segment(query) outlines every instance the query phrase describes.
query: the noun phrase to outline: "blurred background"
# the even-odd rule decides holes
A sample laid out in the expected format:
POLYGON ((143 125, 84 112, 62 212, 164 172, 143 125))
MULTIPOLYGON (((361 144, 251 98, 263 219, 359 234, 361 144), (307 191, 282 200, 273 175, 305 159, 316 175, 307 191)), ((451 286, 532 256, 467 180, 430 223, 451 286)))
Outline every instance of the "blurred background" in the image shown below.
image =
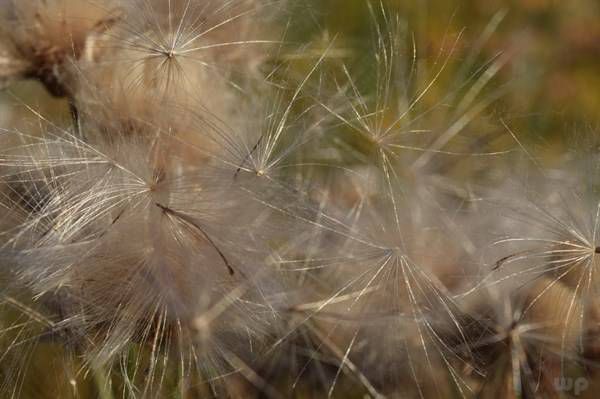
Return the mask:
MULTIPOLYGON (((597 129, 600 116, 600 2, 593 0, 560 1, 554 0, 446 0, 440 1, 422 0, 416 1, 386 0, 385 4, 396 10, 407 26, 407 31, 414 35, 419 57, 425 59, 435 57, 442 47, 453 43, 456 36, 460 34, 449 68, 460 69, 462 63, 476 51, 475 67, 483 65, 499 53, 508 54, 508 62, 500 70, 496 78, 498 84, 511 86, 490 109, 519 129, 521 134, 535 137, 548 143, 560 143, 579 131, 597 129)), ((312 5, 322 18, 322 23, 331 34, 340 33, 349 38, 349 43, 357 43, 370 35, 369 18, 365 0, 317 0, 312 5)), ((450 71, 444 76, 451 78, 455 71, 450 71)), ((439 86, 443 91, 444 83, 439 86)))

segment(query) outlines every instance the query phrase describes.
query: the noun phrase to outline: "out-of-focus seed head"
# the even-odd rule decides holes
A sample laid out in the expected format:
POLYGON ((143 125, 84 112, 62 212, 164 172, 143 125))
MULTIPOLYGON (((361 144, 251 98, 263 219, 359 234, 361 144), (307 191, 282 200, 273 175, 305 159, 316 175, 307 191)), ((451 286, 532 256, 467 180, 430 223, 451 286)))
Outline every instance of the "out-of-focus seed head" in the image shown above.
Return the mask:
POLYGON ((23 78, 39 79, 54 96, 65 96, 71 94, 78 70, 72 64, 83 57, 89 57, 96 50, 89 46, 92 37, 110 29, 118 17, 111 5, 110 1, 103 4, 85 0, 50 0, 46 1, 30 0, 14 0, 7 6, 2 16, 3 25, 1 35, 6 49, 4 59, 11 60, 12 70, 12 79, 23 78))

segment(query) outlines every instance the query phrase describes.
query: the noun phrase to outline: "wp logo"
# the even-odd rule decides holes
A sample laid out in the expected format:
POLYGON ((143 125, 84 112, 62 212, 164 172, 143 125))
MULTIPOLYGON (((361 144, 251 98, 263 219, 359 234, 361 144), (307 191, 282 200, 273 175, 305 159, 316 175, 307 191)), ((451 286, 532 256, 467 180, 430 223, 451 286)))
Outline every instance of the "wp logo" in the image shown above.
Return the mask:
POLYGON ((589 386, 588 380, 582 377, 574 379, 575 378, 562 377, 554 379, 554 385, 556 390, 560 392, 568 392, 572 393, 577 396, 587 390, 589 386))

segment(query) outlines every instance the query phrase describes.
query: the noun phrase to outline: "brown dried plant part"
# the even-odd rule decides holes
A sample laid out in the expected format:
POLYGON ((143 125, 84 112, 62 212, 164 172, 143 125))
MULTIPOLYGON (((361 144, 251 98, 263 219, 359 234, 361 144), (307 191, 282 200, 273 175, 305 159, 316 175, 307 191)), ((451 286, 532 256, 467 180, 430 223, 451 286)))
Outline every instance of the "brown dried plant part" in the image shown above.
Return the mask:
POLYGON ((0 54, 0 63, 8 66, 0 75, 0 81, 6 84, 18 79, 38 79, 52 95, 59 97, 72 96, 78 68, 72 64, 84 57, 94 57, 94 53, 100 51, 93 46, 93 38, 109 30, 119 18, 118 13, 108 5, 96 4, 86 0, 49 0, 45 1, 29 0, 14 0, 3 14, 3 26, 0 30, 4 49, 0 54))
POLYGON ((4 48, 0 48, 0 89, 3 89, 7 87, 17 78, 23 76, 29 67, 28 63, 14 57, 14 51, 8 46, 4 46, 4 48))

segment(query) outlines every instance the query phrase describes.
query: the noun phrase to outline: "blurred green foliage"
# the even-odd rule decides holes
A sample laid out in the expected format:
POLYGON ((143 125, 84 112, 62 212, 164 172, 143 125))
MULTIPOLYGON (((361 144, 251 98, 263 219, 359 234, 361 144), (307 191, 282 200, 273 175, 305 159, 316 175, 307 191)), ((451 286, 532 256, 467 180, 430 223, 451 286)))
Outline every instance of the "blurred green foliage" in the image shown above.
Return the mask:
MULTIPOLYGON (((384 3, 397 11, 409 34, 414 36, 419 57, 433 59, 442 48, 460 35, 451 60, 457 69, 477 46, 482 46, 473 65, 481 66, 500 53, 509 54, 509 60, 496 77, 498 83, 511 85, 508 91, 491 109, 500 118, 506 119, 520 134, 560 145, 578 132, 597 129, 600 116, 600 2, 593 0, 560 1, 554 0, 421 0, 417 1, 397 0, 385 0, 384 3), (495 17, 499 22, 487 41, 479 43, 482 34, 495 17)), ((312 40, 320 40, 315 36, 327 32, 329 37, 338 34, 349 48, 363 44, 366 37, 372 37, 372 26, 365 0, 313 0, 310 4, 315 28, 312 40)), ((366 56, 365 63, 372 61, 366 56)))

